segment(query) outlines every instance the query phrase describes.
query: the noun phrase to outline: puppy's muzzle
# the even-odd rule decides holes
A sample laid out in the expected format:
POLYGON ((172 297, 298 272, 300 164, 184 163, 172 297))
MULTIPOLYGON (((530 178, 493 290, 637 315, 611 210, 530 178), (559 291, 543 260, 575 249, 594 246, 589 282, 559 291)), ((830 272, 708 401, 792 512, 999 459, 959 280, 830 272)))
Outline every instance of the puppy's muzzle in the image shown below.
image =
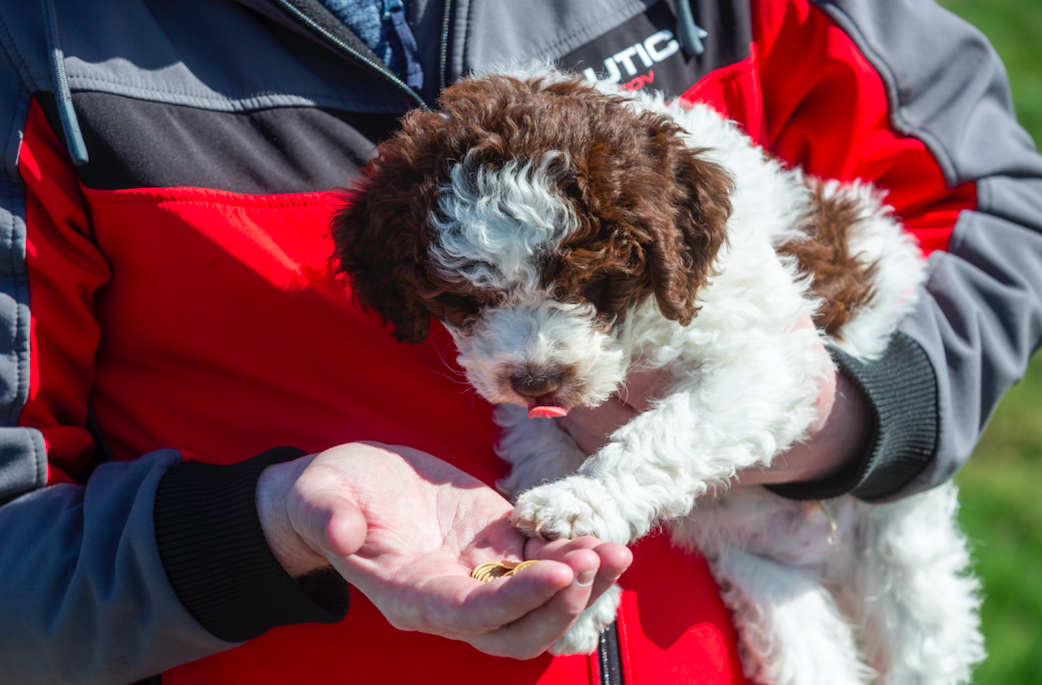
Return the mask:
POLYGON ((528 400, 529 418, 553 418, 566 416, 570 408, 556 398, 556 394, 564 384, 564 374, 556 371, 538 372, 524 371, 513 374, 510 378, 511 386, 519 396, 528 400))

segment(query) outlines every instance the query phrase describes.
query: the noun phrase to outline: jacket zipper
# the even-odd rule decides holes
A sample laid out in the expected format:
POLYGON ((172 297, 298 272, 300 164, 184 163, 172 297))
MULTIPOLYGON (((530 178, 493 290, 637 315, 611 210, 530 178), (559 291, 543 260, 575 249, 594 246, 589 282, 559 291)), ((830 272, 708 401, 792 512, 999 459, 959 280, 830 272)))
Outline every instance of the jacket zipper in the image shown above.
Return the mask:
POLYGON ((617 620, 601 631, 598 644, 598 667, 601 685, 624 685, 622 673, 617 625, 617 620))
POLYGON ((441 37, 441 41, 439 55, 439 93, 445 90, 448 84, 447 63, 447 57, 449 30, 452 3, 451 0, 445 0, 443 10, 441 37))

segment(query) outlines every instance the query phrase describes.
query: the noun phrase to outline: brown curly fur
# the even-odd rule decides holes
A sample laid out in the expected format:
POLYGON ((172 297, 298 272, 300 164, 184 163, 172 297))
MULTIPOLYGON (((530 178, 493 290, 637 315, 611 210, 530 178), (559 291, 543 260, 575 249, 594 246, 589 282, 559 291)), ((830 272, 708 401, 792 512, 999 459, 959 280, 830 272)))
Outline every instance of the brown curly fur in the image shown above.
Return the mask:
POLYGON ((537 160, 553 150, 568 153, 554 170, 555 192, 571 206, 579 224, 555 253, 543 256, 540 266, 544 285, 553 286, 560 301, 591 301, 608 322, 653 294, 664 316, 686 325, 698 313, 697 294, 710 276, 713 260, 724 241, 733 183, 725 170, 683 144, 677 124, 668 117, 629 109, 621 98, 602 94, 578 77, 564 82, 535 78, 523 80, 499 75, 463 81, 444 91, 434 111, 414 111, 403 118, 401 131, 380 146, 353 198, 336 215, 331 226, 340 270, 349 273, 356 296, 394 326, 396 338, 416 343, 426 338, 431 315, 459 328, 504 296, 433 268, 426 253, 434 237, 427 218, 437 211, 438 186, 448 183, 450 168, 465 160, 476 168, 499 168, 512 159, 537 160))
POLYGON ((785 243, 778 248, 779 254, 796 257, 801 273, 812 275, 811 291, 823 302, 814 317, 816 327, 841 340, 841 328, 859 309, 870 301, 874 295, 873 283, 876 275, 876 264, 863 264, 849 249, 849 232, 859 219, 861 208, 855 199, 848 195, 826 198, 823 193, 823 181, 810 177, 805 181, 811 189, 811 201, 801 223, 806 239, 785 243))

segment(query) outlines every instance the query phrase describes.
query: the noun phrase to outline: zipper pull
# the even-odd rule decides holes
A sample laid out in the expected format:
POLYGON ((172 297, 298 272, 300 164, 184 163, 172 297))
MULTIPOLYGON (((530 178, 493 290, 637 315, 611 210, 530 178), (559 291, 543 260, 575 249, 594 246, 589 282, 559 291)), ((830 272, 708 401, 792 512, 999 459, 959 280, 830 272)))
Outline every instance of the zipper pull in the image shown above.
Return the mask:
POLYGON ((87 164, 89 157, 72 101, 64 63, 64 55, 60 43, 60 37, 56 11, 53 0, 44 0, 45 26, 52 90, 56 100, 59 116, 69 153, 75 165, 80 166, 87 164))
POLYGON ((677 0, 677 12, 678 16, 677 31, 683 51, 690 56, 701 55, 706 51, 701 39, 706 37, 710 34, 695 23, 691 7, 690 0, 677 0))

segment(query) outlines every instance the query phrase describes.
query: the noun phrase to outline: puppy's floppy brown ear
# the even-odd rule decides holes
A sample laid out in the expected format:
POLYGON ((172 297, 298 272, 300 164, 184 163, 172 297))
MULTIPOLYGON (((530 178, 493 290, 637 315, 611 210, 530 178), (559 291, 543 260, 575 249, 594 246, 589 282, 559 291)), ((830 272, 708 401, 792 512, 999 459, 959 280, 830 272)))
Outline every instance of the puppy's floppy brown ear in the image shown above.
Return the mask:
POLYGON ((397 340, 417 344, 424 341, 429 334, 430 314, 419 294, 427 280, 425 266, 421 256, 425 253, 422 227, 415 224, 407 203, 393 201, 394 189, 377 177, 371 177, 355 187, 348 195, 347 202, 336 212, 331 221, 331 230, 339 272, 348 274, 355 295, 364 308, 373 308, 385 322, 393 325, 393 334, 397 340))
POLYGON ((704 158, 701 150, 693 150, 683 146, 673 150, 672 180, 665 198, 672 208, 672 225, 649 246, 651 280, 658 305, 663 315, 684 325, 689 324, 699 309, 697 298, 699 292, 708 282, 717 253, 726 241, 727 223, 732 211, 731 197, 734 187, 732 178, 723 167, 704 158))

